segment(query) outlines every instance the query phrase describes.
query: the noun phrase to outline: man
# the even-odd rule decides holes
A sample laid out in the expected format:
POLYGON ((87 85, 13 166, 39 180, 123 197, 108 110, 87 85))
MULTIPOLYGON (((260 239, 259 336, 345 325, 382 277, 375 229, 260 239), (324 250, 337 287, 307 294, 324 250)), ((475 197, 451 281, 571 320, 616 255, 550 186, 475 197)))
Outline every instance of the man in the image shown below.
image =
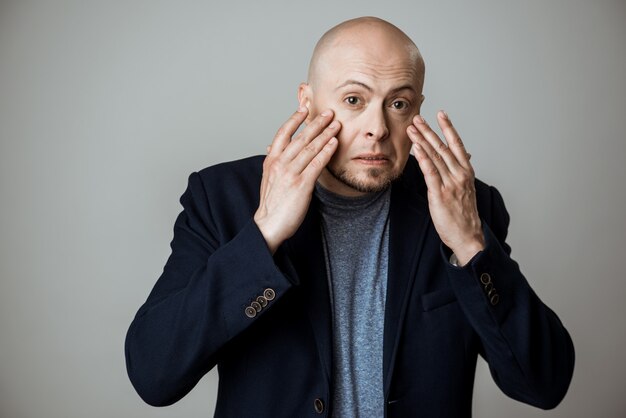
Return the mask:
POLYGON ((215 417, 299 417, 315 415, 350 417, 470 417, 475 366, 478 353, 488 361, 494 380, 508 396, 541 408, 553 408, 564 398, 573 372, 574 352, 571 339, 555 314, 538 299, 517 266, 505 241, 509 218, 498 190, 475 179, 470 157, 445 111, 436 115, 445 143, 419 115, 425 67, 416 45, 396 27, 377 18, 359 18, 337 25, 321 38, 312 55, 308 81, 298 88, 299 110, 279 129, 265 157, 255 157, 210 167, 190 175, 188 187, 180 201, 184 209, 176 220, 171 254, 161 276, 127 332, 126 355, 129 375, 140 396, 151 405, 168 405, 180 399, 216 364, 219 372, 219 386, 215 417))

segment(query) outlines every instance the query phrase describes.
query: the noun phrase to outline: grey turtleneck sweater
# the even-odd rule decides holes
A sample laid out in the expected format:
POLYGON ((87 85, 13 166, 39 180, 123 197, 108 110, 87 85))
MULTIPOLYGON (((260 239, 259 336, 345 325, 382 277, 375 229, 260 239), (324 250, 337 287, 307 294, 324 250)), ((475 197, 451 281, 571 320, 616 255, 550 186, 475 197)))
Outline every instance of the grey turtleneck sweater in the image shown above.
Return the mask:
POLYGON ((333 320, 333 390, 331 403, 334 417, 384 417, 383 371, 383 338, 388 259, 390 189, 357 197, 346 197, 335 194, 325 189, 318 183, 314 192, 321 204, 322 230, 330 292, 333 320))

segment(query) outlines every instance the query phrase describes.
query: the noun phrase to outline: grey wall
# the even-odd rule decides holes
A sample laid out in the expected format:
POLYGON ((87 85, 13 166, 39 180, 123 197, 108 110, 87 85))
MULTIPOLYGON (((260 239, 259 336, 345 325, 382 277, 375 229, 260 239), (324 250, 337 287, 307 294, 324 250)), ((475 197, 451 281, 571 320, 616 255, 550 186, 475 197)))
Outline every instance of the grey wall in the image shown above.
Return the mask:
POLYGON ((431 122, 437 109, 446 108, 462 134, 480 178, 499 187, 512 217, 509 242, 531 285, 559 315, 572 334, 577 351, 577 368, 568 396, 556 411, 543 412, 510 400, 495 387, 482 360, 477 373, 475 417, 612 417, 625 416, 626 285, 623 272, 626 247, 626 169, 623 163, 626 153, 626 6, 620 1, 491 2, 487 1, 361 2, 259 2, 239 3, 127 1, 5 1, 0 4, 0 417, 211 417, 218 378, 213 371, 186 398, 170 408, 156 409, 143 404, 130 386, 124 367, 123 342, 127 327, 162 270, 169 251, 173 225, 189 173, 215 163, 264 152, 278 126, 296 108, 296 85, 303 80, 310 52, 321 32, 342 20, 361 15, 378 15, 402 27, 419 45, 427 63, 424 114, 431 122))

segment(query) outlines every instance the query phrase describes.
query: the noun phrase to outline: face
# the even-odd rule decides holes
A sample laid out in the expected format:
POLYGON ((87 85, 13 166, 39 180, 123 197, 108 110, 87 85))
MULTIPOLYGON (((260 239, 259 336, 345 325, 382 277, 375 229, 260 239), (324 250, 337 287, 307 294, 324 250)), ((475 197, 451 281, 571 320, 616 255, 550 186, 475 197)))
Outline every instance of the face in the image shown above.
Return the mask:
POLYGON ((409 156, 411 144, 405 130, 411 123, 412 117, 419 112, 423 97, 421 93, 421 76, 404 48, 396 46, 383 45, 379 48, 364 47, 360 48, 351 43, 350 47, 336 48, 326 56, 313 85, 302 84, 300 88, 300 101, 309 106, 311 120, 321 112, 329 108, 334 111, 335 117, 342 125, 338 137, 338 148, 318 181, 325 187, 339 194, 353 196, 385 189, 395 179, 401 175, 409 156))

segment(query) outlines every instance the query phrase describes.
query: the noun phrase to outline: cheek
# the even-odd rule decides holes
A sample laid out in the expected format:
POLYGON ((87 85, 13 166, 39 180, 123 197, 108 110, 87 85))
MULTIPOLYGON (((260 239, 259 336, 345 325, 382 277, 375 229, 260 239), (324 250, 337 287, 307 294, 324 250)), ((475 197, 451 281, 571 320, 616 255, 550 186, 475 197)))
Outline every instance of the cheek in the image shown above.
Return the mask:
POLYGON ((350 147, 354 140, 357 135, 358 130, 356 128, 356 124, 352 120, 348 119, 342 117, 342 115, 336 114, 335 119, 341 123, 341 128, 337 136, 339 143, 339 147, 338 152, 350 147))
POLYGON ((410 119, 404 120, 398 122, 393 125, 391 134, 393 139, 393 146, 397 153, 399 157, 406 157, 410 152, 412 144, 406 132, 406 129, 411 123, 410 119))
POLYGON ((341 121, 350 122, 357 121, 360 114, 359 112, 351 111, 347 109, 339 107, 340 108, 332 108, 335 113, 335 117, 341 121))

